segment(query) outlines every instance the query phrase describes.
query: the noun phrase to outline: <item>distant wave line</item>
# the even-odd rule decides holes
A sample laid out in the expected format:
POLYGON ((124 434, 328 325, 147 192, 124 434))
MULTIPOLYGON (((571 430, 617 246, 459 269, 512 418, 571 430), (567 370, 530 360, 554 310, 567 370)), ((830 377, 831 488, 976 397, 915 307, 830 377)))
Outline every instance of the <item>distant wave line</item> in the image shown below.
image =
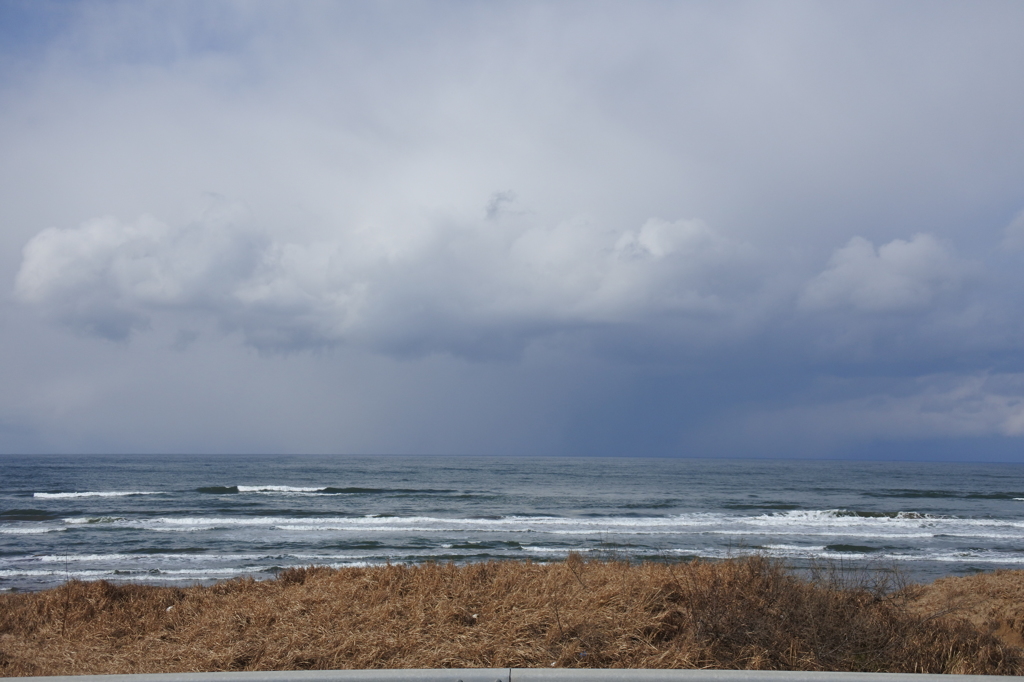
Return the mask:
POLYGON ((60 527, 15 527, 13 528, 0 528, 0 534, 7 535, 28 535, 43 534, 53 532, 58 532, 67 530, 66 528, 60 527))
POLYGON ((36 498, 53 499, 95 497, 119 497, 138 496, 167 494, 162 491, 87 491, 85 492, 57 492, 53 493, 43 492, 34 492, 32 497, 36 498))
POLYGON ((356 487, 337 487, 333 486, 317 487, 289 486, 285 485, 234 485, 230 486, 205 486, 197 488, 195 491, 206 494, 242 494, 246 493, 277 494, 333 495, 346 494, 354 495, 391 494, 409 494, 446 495, 463 492, 458 490, 444 489, 393 488, 356 487))

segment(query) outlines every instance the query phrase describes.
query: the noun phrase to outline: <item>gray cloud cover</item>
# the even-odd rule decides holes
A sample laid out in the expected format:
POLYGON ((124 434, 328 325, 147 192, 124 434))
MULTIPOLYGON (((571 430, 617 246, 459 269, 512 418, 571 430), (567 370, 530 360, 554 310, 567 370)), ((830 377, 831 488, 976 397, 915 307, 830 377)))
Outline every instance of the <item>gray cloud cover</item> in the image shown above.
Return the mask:
POLYGON ((753 248, 720 235, 698 220, 649 219, 634 229, 599 229, 582 217, 547 226, 528 216, 491 212, 487 218, 465 224, 444 220, 420 226, 414 238, 391 238, 385 229, 340 232, 332 241, 283 242, 249 229, 222 206, 198 221, 175 229, 146 215, 129 224, 110 217, 93 219, 71 229, 46 228, 27 243, 14 288, 19 299, 80 332, 123 341, 164 311, 213 317, 224 328, 238 328, 248 344, 265 351, 297 351, 352 342, 378 352, 440 352, 484 358, 496 352, 520 352, 533 339, 585 327, 632 326, 640 333, 656 319, 667 316, 701 326, 737 316, 762 285, 744 272, 757 262, 753 248))
POLYGON ((1 328, 9 393, 0 405, 3 450, 423 452, 749 456, 872 456, 1013 458, 1024 430, 1021 338, 1024 142, 1020 132, 1024 52, 1017 35, 1024 11, 1010 3, 904 5, 463 3, 376 5, 218 3, 10 3, 0 23, 0 175, 3 269, 11 288, 1 328))

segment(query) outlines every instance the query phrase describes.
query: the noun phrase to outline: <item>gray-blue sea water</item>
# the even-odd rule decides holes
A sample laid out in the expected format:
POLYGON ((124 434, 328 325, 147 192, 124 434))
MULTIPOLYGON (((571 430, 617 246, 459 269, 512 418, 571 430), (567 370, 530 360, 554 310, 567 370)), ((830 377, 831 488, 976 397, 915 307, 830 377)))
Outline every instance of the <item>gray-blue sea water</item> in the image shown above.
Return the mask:
POLYGON ((0 590, 30 590, 55 586, 69 579, 131 581, 158 584, 206 583, 239 576, 271 577, 282 568, 314 564, 344 566, 423 561, 555 560, 575 551, 590 556, 653 560, 735 557, 755 553, 778 558, 799 569, 826 559, 850 568, 896 569, 917 581, 999 568, 1024 568, 1024 465, 668 459, 632 459, 253 456, 0 456, 0 590))

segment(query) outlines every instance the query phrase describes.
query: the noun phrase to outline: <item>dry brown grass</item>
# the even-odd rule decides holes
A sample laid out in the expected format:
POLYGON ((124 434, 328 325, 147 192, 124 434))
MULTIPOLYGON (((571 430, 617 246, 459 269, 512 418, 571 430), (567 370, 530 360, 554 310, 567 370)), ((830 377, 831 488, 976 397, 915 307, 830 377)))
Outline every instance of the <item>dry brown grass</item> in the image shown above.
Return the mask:
POLYGON ((497 562, 469 565, 393 566, 336 570, 317 568, 287 570, 274 581, 234 580, 211 587, 173 588, 74 582, 46 592, 6 595, 0 598, 0 676, 195 671, 439 667, 566 667, 720 668, 1011 674, 1024 674, 1024 653, 967 623, 910 611, 903 597, 800 580, 764 558, 680 564, 589 562, 574 556, 560 564, 497 562))
POLYGON ((940 614, 949 619, 967 621, 981 631, 992 634, 1009 646, 1024 647, 1024 571, 1000 570, 966 577, 940 579, 927 586, 911 588, 907 593, 910 612, 922 615, 940 614))

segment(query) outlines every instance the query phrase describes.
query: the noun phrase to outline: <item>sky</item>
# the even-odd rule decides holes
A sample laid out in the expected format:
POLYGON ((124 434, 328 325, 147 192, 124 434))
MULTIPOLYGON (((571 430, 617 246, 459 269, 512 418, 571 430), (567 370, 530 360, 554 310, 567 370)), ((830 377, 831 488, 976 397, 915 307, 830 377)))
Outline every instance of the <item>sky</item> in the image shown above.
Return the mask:
POLYGON ((2 0, 0 9, 0 453, 303 453, 848 458, 1024 462, 1024 4, 1017 2, 375 2, 95 2, 2 0))

